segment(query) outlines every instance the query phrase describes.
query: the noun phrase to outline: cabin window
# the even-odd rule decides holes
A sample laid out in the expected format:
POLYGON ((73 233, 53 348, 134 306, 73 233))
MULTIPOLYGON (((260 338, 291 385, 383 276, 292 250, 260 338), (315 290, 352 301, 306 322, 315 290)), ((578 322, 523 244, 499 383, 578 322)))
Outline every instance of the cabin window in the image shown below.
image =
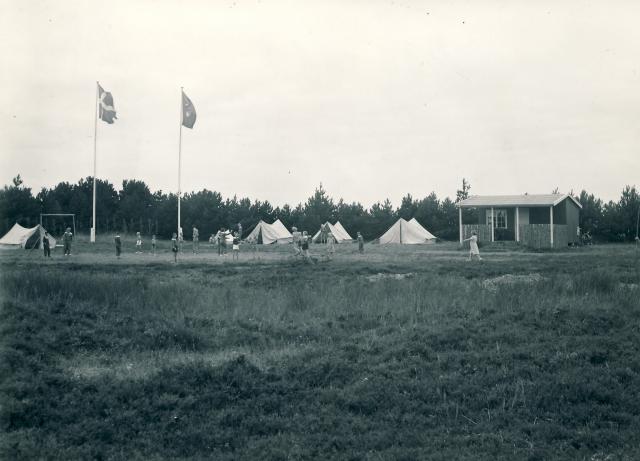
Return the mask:
MULTIPOLYGON (((502 228, 507 229, 507 211, 504 209, 494 209, 494 228, 502 228)), ((487 225, 491 225, 491 211, 489 208, 486 213, 486 221, 487 225)))

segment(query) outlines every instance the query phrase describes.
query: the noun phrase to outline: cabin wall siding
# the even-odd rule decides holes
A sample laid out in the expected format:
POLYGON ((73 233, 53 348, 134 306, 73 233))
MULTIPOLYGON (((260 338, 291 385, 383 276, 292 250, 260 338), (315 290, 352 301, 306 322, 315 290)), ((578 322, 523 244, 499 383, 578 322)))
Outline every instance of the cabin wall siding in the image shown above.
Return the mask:
POLYGON ((579 225, 579 218, 580 208, 571 200, 565 200, 566 206, 566 216, 567 232, 568 242, 574 244, 579 243, 578 229, 579 225))

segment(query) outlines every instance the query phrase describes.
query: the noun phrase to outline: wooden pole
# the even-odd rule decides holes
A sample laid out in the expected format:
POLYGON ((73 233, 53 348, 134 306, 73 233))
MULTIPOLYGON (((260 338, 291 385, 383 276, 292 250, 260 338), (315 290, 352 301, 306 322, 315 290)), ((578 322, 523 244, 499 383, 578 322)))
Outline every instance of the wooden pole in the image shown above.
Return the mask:
POLYGON ((520 241, 519 230, 519 207, 516 207, 515 214, 516 214, 515 225, 515 232, 516 242, 518 242, 520 241))
MULTIPOLYGON (((97 80, 96 85, 96 98, 94 110, 94 157, 93 180, 92 214, 92 225, 90 233, 90 242, 95 244, 96 236, 96 170, 97 148, 97 115, 98 111, 99 91, 99 83, 97 80)), ((75 228, 74 231, 75 234, 75 228)))
POLYGON ((553 213, 553 205, 551 205, 550 208, 550 242, 552 249, 554 246, 554 232, 553 213))
POLYGON ((495 241, 495 237, 494 232, 495 224, 494 219, 495 221, 494 213, 494 209, 495 208, 491 207, 491 241, 493 242, 495 241))
POLYGON ((462 209, 463 208, 459 207, 459 237, 460 245, 462 245, 463 241, 463 230, 462 213, 462 209))

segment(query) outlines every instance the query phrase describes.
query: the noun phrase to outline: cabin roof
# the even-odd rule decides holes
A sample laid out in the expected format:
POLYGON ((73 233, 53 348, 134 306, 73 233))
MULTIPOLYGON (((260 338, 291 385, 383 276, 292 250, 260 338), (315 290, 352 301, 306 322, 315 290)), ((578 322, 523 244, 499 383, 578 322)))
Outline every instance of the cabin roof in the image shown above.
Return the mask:
POLYGON ((524 207, 543 206, 554 206, 568 198, 572 200, 579 208, 583 208, 580 203, 576 198, 568 194, 526 194, 522 195, 503 195, 481 196, 472 196, 455 204, 461 208, 474 207, 513 207, 520 206, 524 207))

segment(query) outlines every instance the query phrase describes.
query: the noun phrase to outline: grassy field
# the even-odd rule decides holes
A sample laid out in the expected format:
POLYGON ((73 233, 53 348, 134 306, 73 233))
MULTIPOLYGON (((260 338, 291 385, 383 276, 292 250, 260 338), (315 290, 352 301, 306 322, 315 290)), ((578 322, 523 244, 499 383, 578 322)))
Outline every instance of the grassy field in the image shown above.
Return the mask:
POLYGON ((0 459, 102 459, 417 460, 573 459, 596 460, 640 459, 640 260, 635 246, 594 246, 558 252, 535 252, 483 247, 484 262, 467 262, 454 243, 407 248, 367 246, 365 255, 359 255, 354 245, 339 246, 331 262, 314 246, 320 262, 312 266, 292 258, 290 246, 265 248, 256 254, 244 251, 236 264, 204 244, 200 255, 185 253, 175 265, 164 241, 158 255, 134 255, 129 244, 121 261, 114 257, 112 244, 78 242, 71 257, 64 259, 59 252, 45 262, 38 251, 0 251, 1 286, 0 337, 0 459))

